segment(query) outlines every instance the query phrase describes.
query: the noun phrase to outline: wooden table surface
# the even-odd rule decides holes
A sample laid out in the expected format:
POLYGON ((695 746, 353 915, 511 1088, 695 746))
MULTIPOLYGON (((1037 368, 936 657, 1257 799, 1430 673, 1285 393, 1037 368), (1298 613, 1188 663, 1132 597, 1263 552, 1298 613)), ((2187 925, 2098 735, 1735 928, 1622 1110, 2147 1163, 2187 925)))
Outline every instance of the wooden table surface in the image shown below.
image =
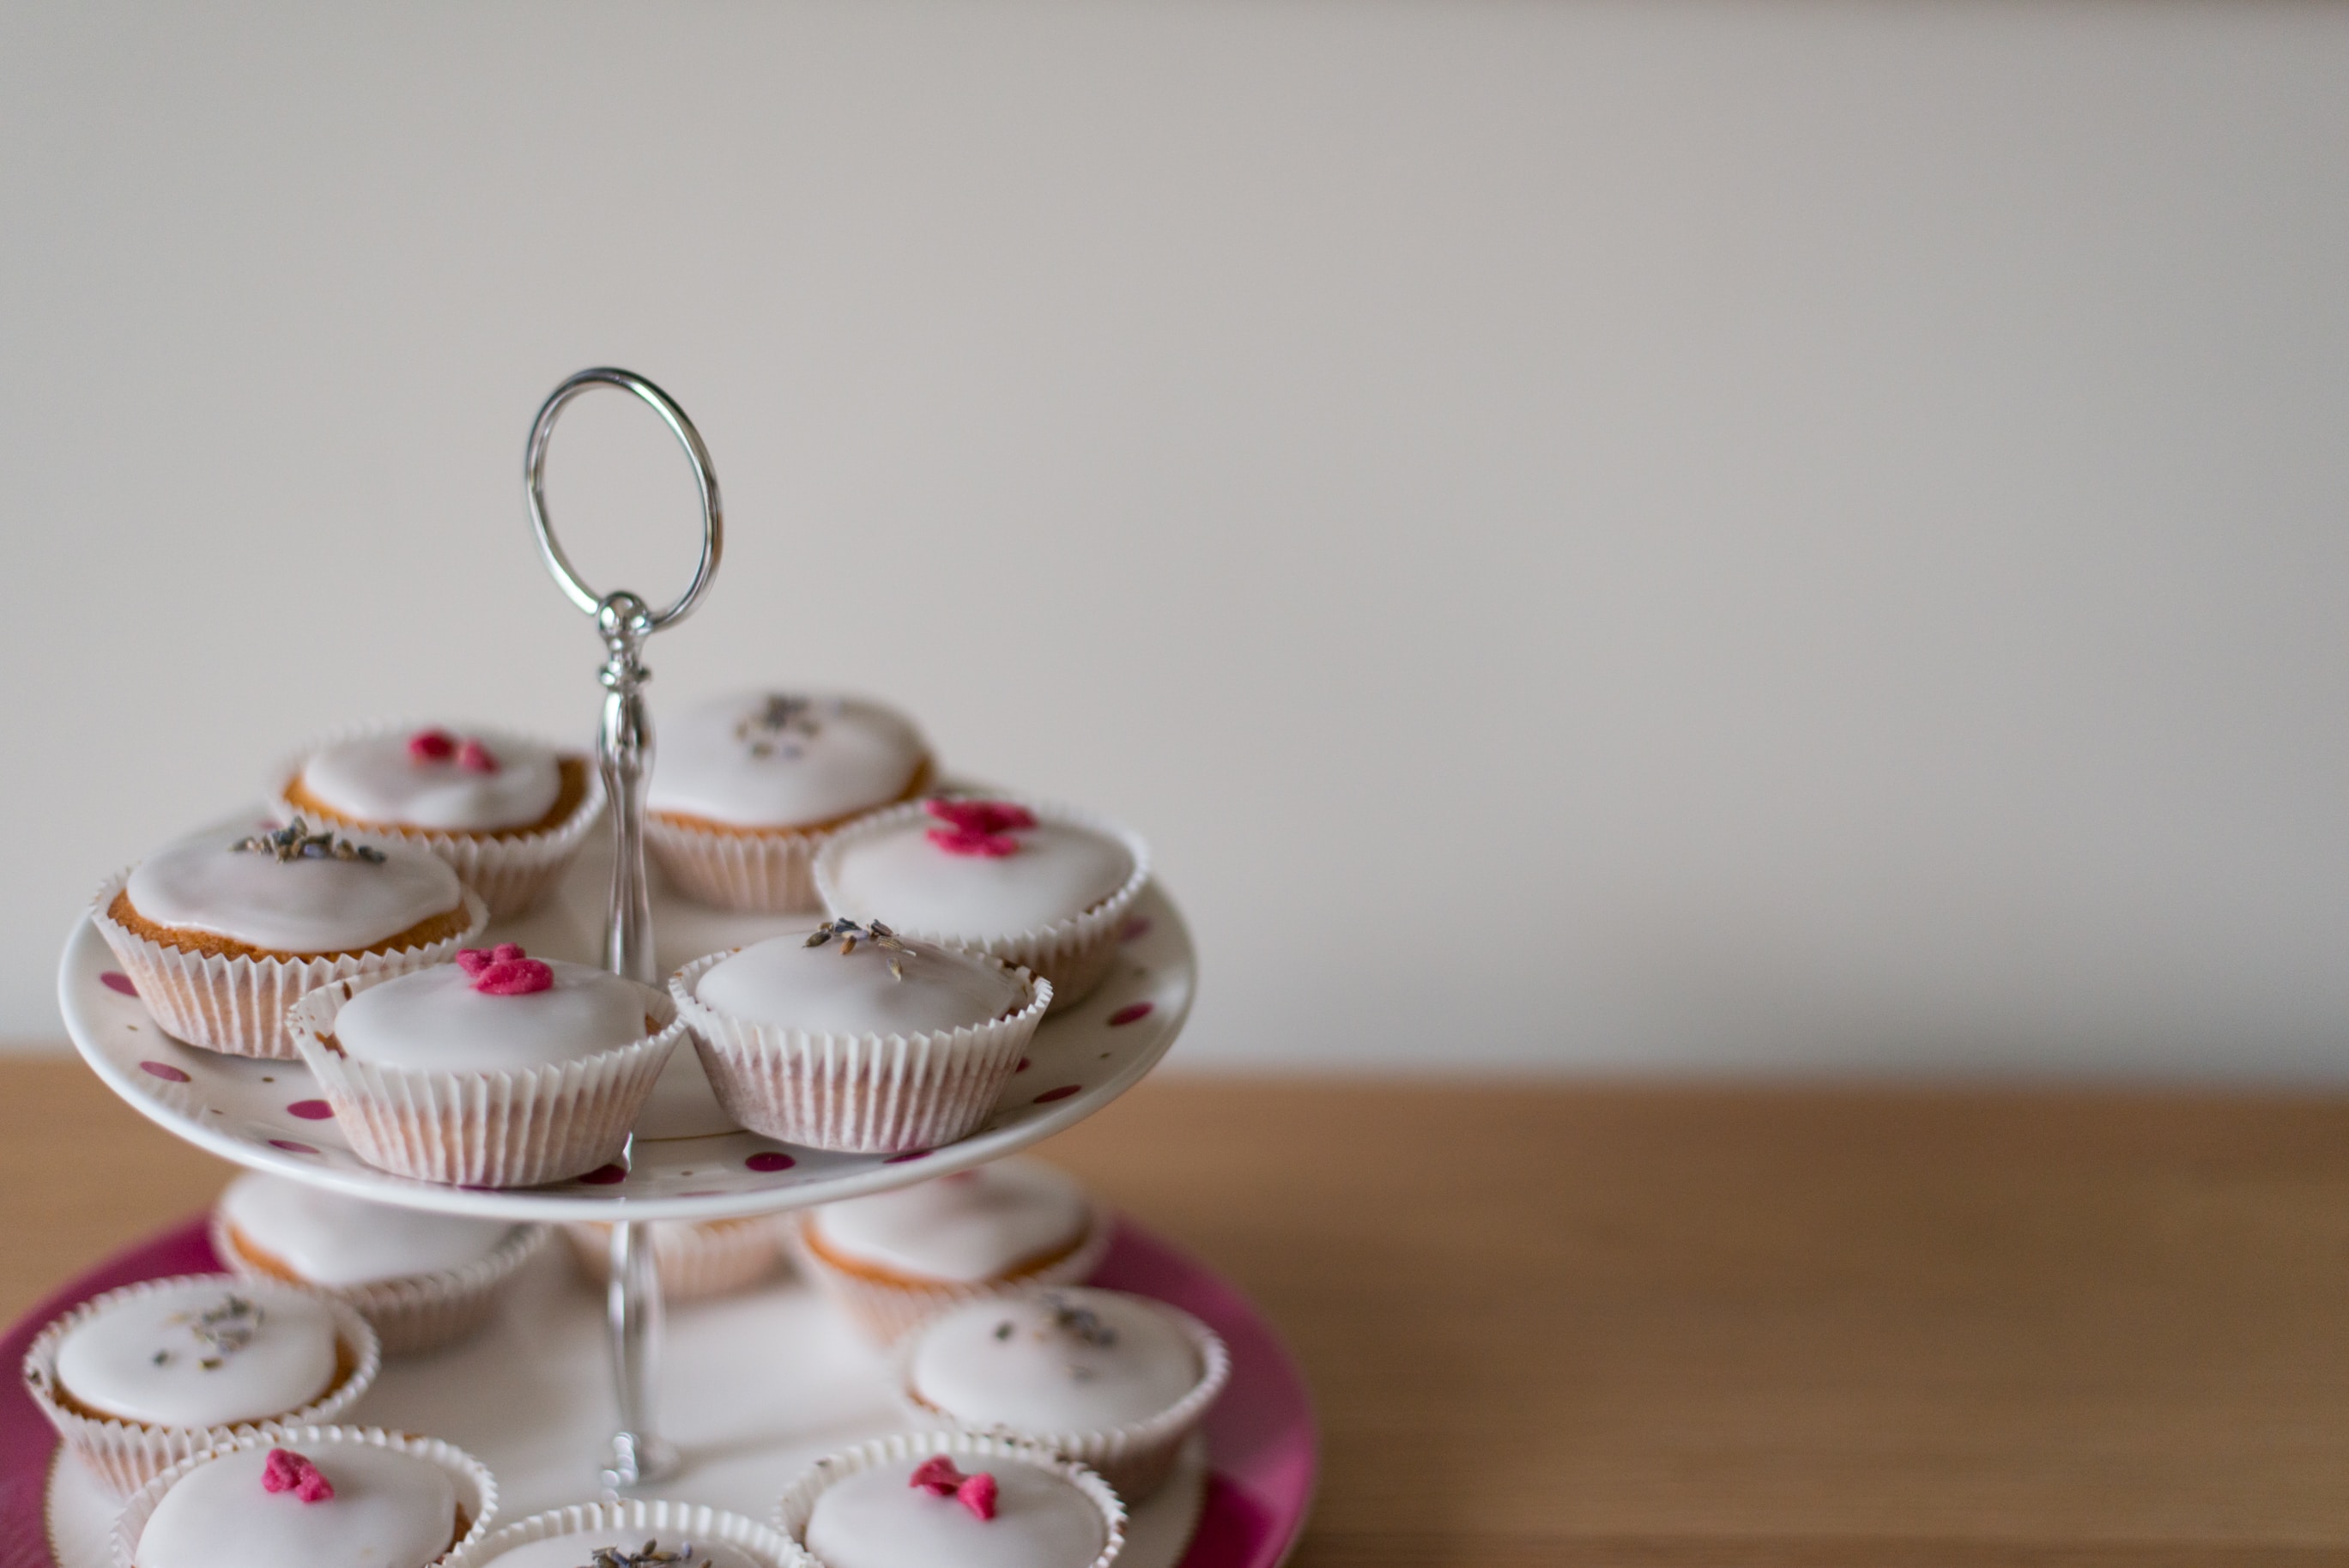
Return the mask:
MULTIPOLYGON (((1044 1150, 1244 1284, 1287 1333, 1315 1388, 1325 1431, 1324 1489, 1296 1568, 1400 1568, 1406 1564, 1847 1565, 2349 1563, 2349 1102, 2107 1093, 1437 1085, 1168 1079, 1153 1083, 1044 1150)), ((209 1202, 228 1169, 143 1123, 71 1060, 0 1065, 0 1177, 8 1194, 0 1307, 12 1316, 72 1272, 209 1202)))

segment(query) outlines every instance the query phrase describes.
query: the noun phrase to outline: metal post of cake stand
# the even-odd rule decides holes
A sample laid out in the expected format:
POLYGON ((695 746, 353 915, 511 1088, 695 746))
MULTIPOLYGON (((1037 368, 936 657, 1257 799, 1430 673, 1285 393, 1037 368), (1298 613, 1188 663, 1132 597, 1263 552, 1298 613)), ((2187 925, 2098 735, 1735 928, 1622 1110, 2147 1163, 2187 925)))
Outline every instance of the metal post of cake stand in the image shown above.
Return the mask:
MULTIPOLYGON (((550 573, 574 603, 593 616, 608 651, 601 679, 607 690, 598 743, 599 767, 613 818, 615 857, 604 949, 604 965, 618 975, 649 985, 658 985, 644 851, 644 796, 654 757, 653 735, 640 687, 651 674, 640 661, 644 640, 690 614, 714 576, 723 549, 720 496, 706 448, 683 408, 651 381, 626 370, 599 366, 572 375, 549 396, 536 416, 526 449, 527 498, 536 541, 550 573), (599 594, 581 582, 554 536, 543 500, 543 461, 555 420, 568 402, 598 385, 617 387, 643 400, 659 414, 686 451, 698 489, 703 523, 700 558, 690 583, 674 603, 657 613, 626 590, 599 594)), ((614 1491, 658 1480, 676 1469, 677 1451, 657 1436, 656 1415, 663 1299, 648 1232, 625 1219, 612 1225, 607 1312, 620 1426, 601 1479, 614 1491)))

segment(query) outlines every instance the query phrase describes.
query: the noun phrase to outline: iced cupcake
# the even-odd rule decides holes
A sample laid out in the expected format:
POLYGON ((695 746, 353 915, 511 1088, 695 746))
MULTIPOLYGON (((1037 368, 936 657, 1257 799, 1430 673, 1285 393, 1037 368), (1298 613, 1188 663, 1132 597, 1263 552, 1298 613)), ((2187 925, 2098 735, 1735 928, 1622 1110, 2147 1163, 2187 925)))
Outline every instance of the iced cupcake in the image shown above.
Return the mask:
POLYGON ((1228 1355, 1219 1337, 1192 1315, 1146 1297, 1100 1289, 1065 1288, 1032 1293, 1023 1297, 968 1303, 934 1317, 908 1340, 902 1354, 902 1393, 911 1412, 962 1430, 989 1433, 1046 1448, 1094 1469, 1129 1501, 1146 1500, 1170 1473, 1183 1443, 1196 1429, 1228 1377, 1228 1355))
POLYGON ((1123 1549, 1126 1512, 1113 1491, 1090 1470, 1030 1446, 968 1433, 929 1432, 884 1438, 821 1460, 792 1485, 777 1507, 776 1524, 824 1568, 1109 1568, 1123 1549))
POLYGON ((502 1527, 450 1560, 448 1568, 598 1568, 611 1553, 614 1567, 669 1565, 673 1568, 815 1568, 799 1549, 769 1525, 703 1505, 660 1500, 629 1500, 577 1504, 544 1511, 502 1527))
MULTIPOLYGON (((666 1300, 672 1304, 715 1298, 748 1288, 773 1275, 781 1265, 782 1249, 775 1220, 768 1216, 706 1221, 660 1221, 642 1222, 651 1240, 655 1264, 666 1300)), ((569 1223, 563 1227, 584 1272, 598 1284, 608 1282, 611 1226, 603 1222, 569 1223)))
POLYGON ((496 1511, 497 1483, 480 1460, 446 1442, 372 1429, 306 1425, 250 1434, 176 1465, 132 1496, 115 1525, 116 1568, 316 1568, 347 1564, 378 1568, 422 1568, 443 1562, 483 1539, 496 1511))
POLYGON ((727 910, 764 913, 811 912, 819 906, 810 870, 814 856, 833 831, 864 813, 912 797, 926 787, 934 772, 926 744, 909 721, 892 709, 863 699, 753 692, 706 701, 664 724, 656 770, 647 793, 647 842, 671 882, 690 898, 727 910))
POLYGON ((487 1320, 520 1267, 547 1241, 547 1227, 470 1219, 375 1203, 272 1175, 250 1171, 233 1181, 212 1209, 211 1242, 222 1264, 243 1277, 277 1279, 309 1286, 349 1304, 375 1328, 388 1354, 435 1349, 469 1335, 487 1320))
POLYGON ((181 1040, 226 1054, 290 1059, 295 1053, 284 1022, 288 1008, 304 995, 336 980, 367 983, 444 961, 487 921, 484 907, 444 862, 419 850, 363 844, 311 829, 298 819, 281 829, 259 833, 210 832, 171 846, 103 883, 93 903, 91 918, 161 1026, 181 1040))
POLYGON ((282 819, 299 814, 366 841, 403 842, 429 850, 450 864, 497 917, 519 914, 533 907, 574 858, 603 807, 603 792, 591 758, 505 732, 396 725, 373 727, 323 739, 278 770, 271 806, 282 819))
POLYGON ((818 855, 814 875, 828 912, 858 921, 883 920, 907 937, 983 951, 1052 982, 1057 1009, 1076 1005, 1100 984, 1113 959, 1120 926, 1150 876, 1148 849, 1137 834, 1069 809, 1006 799, 934 799, 874 815, 840 832, 818 855))
POLYGON ((295 1043, 359 1157, 381 1169, 424 1181, 501 1188, 533 1185, 576 1177, 620 1158, 636 1115, 683 1031, 668 996, 597 968, 532 958, 509 943, 492 950, 463 949, 456 960, 360 990, 341 982, 307 996, 288 1017, 295 1043))
POLYGON ((843 921, 695 960, 670 978, 670 990, 691 1031, 707 1076, 727 1113, 753 1133, 812 1148, 850 1152, 905 1152, 933 1148, 966 1136, 984 1122, 1050 1001, 1050 985, 981 954, 897 939, 886 927, 843 921))
POLYGON ((1107 1252, 1112 1228, 1108 1214, 1071 1178, 1049 1165, 1025 1159, 1009 1159, 901 1189, 819 1206, 797 1216, 797 1250, 804 1270, 860 1327, 881 1343, 894 1342, 922 1321, 962 1302, 1009 1294, 1038 1285, 1082 1284, 1107 1252))
POLYGON ((275 1282, 191 1275, 146 1282, 98 1295, 47 1326, 29 1347, 22 1369, 26 1389, 69 1449, 119 1493, 132 1491, 180 1460, 264 1423, 330 1420, 369 1387, 381 1364, 378 1338, 355 1310, 317 1293, 275 1282))

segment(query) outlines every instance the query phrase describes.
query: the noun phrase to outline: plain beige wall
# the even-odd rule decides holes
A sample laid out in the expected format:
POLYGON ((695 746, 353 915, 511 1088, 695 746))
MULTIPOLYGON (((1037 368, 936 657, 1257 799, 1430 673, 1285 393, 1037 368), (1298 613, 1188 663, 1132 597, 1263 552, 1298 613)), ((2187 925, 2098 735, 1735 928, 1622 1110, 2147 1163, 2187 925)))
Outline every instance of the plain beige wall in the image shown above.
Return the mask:
MULTIPOLYGON (((734 532, 707 612, 656 645, 655 707, 740 678, 854 686, 904 702, 958 768, 1092 804, 1144 826, 1200 937, 1206 987, 1179 1063, 1987 1070, 2342 1077, 2349 1067, 2348 861, 2349 9, 2305 4, 1630 3, 556 5, 134 7, 19 4, 0 11, 0 421, 8 705, 0 1036, 52 1038, 57 944, 98 876, 254 789, 267 761, 305 731, 360 717, 430 711, 583 733, 595 711, 594 641, 534 564, 517 490, 521 441, 538 398, 580 365, 626 363, 677 392, 712 442, 734 532)), ((657 428, 615 399, 565 423, 554 498, 599 576, 667 583, 689 526, 681 469, 657 428)))

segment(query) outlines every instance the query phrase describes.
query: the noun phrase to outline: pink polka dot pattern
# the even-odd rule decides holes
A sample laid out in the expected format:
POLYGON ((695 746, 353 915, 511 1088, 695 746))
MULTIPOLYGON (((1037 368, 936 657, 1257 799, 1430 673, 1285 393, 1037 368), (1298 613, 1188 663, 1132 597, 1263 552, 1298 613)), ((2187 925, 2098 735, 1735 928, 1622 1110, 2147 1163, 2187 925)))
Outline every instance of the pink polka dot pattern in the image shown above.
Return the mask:
POLYGON ((288 1140, 272 1139, 267 1140, 271 1147, 296 1154, 316 1156, 321 1152, 316 1147, 304 1143, 288 1140))
POLYGON ((1147 1000, 1129 1004, 1112 1013, 1106 1020, 1108 1026, 1122 1026, 1137 1021, 1150 1015, 1154 1010, 1154 1004, 1147 1000))
POLYGON ((1019 1061, 1014 1070, 1015 1074, 1029 1070, 1032 1064, 1031 1059, 1023 1057, 1019 1061))
POLYGON ((914 1161, 929 1157, 930 1150, 925 1150, 902 1153, 889 1157, 883 1163, 892 1165, 914 1161))
POLYGON ((289 1103, 285 1108, 288 1114, 303 1119, 318 1120, 330 1119, 334 1114, 331 1105, 326 1100, 312 1099, 289 1103))
POLYGON ((759 1172, 781 1171, 796 1166, 796 1160, 788 1154, 773 1151, 765 1151, 750 1155, 743 1161, 747 1170, 759 1172))
POLYGON ((1130 943, 1137 941, 1148 934, 1152 928, 1152 922, 1147 916, 1136 916, 1126 923, 1120 932, 1119 938, 1120 943, 1130 943))
POLYGON ((1032 1104, 1045 1104, 1067 1099, 1081 1092, 1081 1085, 1067 1085, 1046 1091, 1036 1097, 1032 1104))
POLYGON ((134 984, 127 975, 117 971, 107 971, 99 976, 101 983, 111 990, 122 995, 135 997, 138 994, 134 984))
POLYGON ((582 1183, 598 1185, 607 1185, 619 1183, 626 1178, 628 1172, 626 1167, 611 1162, 582 1175, 576 1179, 582 1183))
POLYGON ((143 1061, 140 1064, 141 1070, 158 1078, 175 1083, 186 1083, 191 1081, 190 1075, 179 1068, 168 1064, 151 1061, 143 1061))

